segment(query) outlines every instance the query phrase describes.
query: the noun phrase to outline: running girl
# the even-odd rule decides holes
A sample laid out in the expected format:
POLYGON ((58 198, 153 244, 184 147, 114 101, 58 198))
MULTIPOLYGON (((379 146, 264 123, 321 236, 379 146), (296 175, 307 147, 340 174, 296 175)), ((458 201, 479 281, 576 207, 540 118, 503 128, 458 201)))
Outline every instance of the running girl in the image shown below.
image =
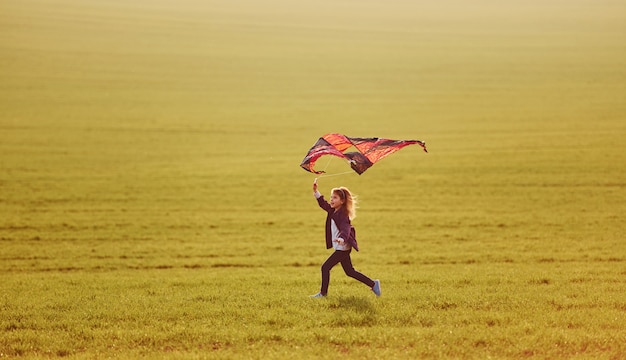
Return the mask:
POLYGON ((358 251, 358 245, 356 241, 354 229, 351 225, 351 221, 356 215, 356 199, 346 187, 333 188, 331 192, 330 202, 327 202, 317 189, 317 178, 313 184, 313 193, 317 200, 320 207, 327 212, 326 225, 326 243, 327 249, 332 247, 335 251, 324 263, 321 268, 322 278, 322 282, 320 292, 310 297, 315 298, 322 298, 327 295, 330 278, 330 270, 340 262, 346 275, 355 279, 370 287, 377 297, 381 295, 380 280, 373 280, 361 273, 355 270, 352 264, 350 256, 352 248, 358 251))

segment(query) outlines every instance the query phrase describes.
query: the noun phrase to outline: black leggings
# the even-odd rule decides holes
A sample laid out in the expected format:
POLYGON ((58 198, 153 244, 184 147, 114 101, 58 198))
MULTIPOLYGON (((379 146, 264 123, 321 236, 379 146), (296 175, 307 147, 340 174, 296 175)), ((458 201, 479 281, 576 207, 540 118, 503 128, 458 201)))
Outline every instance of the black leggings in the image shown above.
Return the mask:
POLYGON ((344 251, 336 250, 324 263, 321 268, 322 276, 322 283, 320 293, 324 295, 327 295, 330 278, 330 270, 337 264, 340 262, 346 275, 355 279, 371 287, 375 286, 375 282, 363 274, 355 270, 352 264, 350 256, 351 250, 344 251))

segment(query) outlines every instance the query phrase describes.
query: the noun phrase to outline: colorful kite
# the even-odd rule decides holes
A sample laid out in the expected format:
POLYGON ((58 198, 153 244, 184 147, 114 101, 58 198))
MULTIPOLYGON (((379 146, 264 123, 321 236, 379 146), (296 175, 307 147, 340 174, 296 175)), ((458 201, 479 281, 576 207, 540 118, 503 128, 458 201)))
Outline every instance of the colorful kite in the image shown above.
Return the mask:
POLYGON ((354 138, 339 134, 326 134, 318 140, 308 152, 300 165, 303 169, 316 174, 324 173, 324 171, 316 171, 313 168, 317 159, 324 155, 331 155, 346 159, 350 162, 352 169, 360 175, 376 162, 408 145, 419 144, 426 153, 426 147, 424 142, 417 140, 396 140, 377 138, 354 138), (358 151, 354 152, 344 152, 354 146, 358 151))

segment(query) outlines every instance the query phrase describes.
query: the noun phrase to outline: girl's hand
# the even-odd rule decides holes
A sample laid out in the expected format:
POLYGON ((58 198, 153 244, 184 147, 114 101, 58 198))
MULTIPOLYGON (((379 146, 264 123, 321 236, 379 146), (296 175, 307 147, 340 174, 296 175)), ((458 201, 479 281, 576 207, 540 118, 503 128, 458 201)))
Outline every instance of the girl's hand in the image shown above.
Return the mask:
POLYGON ((316 177, 313 183, 313 192, 316 192, 317 190, 317 179, 316 177))
POLYGON ((334 241, 341 245, 343 245, 345 241, 343 240, 345 239, 339 238, 337 239, 334 240, 334 241))

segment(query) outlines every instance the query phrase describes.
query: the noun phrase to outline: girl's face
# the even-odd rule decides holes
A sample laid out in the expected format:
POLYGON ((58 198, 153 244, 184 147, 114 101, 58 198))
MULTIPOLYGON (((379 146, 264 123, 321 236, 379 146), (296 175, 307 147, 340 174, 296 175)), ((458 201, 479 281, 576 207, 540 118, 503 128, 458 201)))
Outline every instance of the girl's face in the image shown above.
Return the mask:
POLYGON ((330 203, 331 207, 332 208, 336 210, 340 208, 342 206, 344 202, 337 193, 333 192, 331 195, 329 203, 330 203))

